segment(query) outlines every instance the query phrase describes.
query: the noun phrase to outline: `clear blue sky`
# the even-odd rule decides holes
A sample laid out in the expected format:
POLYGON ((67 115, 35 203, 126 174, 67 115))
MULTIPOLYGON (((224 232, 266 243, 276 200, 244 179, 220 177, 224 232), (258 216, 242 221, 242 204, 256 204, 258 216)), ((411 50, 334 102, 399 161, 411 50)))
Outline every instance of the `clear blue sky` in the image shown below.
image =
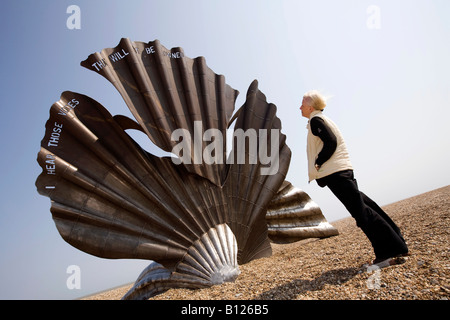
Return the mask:
POLYGON ((306 155, 306 119, 302 118, 299 109, 303 92, 317 88, 332 96, 325 112, 339 125, 348 145, 360 188, 381 205, 387 204, 449 184, 450 170, 449 126, 450 106, 450 4, 449 0, 291 1, 198 1, 136 1, 60 1, 3 0, 0 12, 1 52, 1 155, 0 276, 0 299, 71 299, 133 281, 149 262, 141 261, 100 259, 84 253, 66 244, 58 234, 50 214, 50 200, 37 194, 34 183, 41 171, 36 159, 50 107, 66 89, 91 96, 114 114, 131 115, 121 97, 106 79, 78 65, 91 53, 117 45, 122 37, 145 42, 159 39, 166 48, 182 47, 188 57, 204 56, 208 65, 217 73, 225 75, 227 83, 241 92, 236 105, 241 106, 250 82, 256 78, 268 101, 276 105, 292 154, 288 180, 305 191, 318 203, 327 219, 331 221, 350 216, 328 189, 320 189, 316 183, 307 184, 306 155), (68 30, 66 22, 70 15, 65 10, 74 3, 81 9, 81 29, 68 30), (66 268, 75 264, 81 269, 81 289, 68 289, 66 268))

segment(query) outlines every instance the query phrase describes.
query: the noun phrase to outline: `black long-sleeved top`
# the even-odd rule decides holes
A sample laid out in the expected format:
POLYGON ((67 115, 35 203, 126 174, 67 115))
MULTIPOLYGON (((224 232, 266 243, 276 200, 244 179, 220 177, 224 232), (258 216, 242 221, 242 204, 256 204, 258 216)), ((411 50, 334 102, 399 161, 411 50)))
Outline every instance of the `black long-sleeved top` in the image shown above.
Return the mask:
POLYGON ((310 121, 310 125, 312 134, 318 137, 322 140, 324 145, 322 149, 319 153, 315 163, 320 166, 328 160, 332 156, 336 149, 337 145, 337 139, 335 135, 329 127, 325 124, 324 120, 319 117, 313 117, 310 121))

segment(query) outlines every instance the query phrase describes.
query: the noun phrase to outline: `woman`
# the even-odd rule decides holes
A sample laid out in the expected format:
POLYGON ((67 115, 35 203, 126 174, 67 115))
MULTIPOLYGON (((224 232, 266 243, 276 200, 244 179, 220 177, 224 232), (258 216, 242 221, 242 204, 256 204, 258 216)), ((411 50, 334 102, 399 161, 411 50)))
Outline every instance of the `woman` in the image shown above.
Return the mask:
POLYGON ((372 263, 380 268, 403 262, 398 257, 408 255, 408 249, 398 227, 378 205, 358 189, 357 183, 353 174, 353 169, 346 146, 341 133, 335 123, 323 114, 326 102, 323 96, 318 91, 309 91, 304 95, 300 109, 303 117, 309 118, 308 126, 307 149, 309 181, 316 180, 320 187, 328 186, 333 193, 343 204, 356 221, 357 226, 361 228, 372 244, 376 258, 372 263))

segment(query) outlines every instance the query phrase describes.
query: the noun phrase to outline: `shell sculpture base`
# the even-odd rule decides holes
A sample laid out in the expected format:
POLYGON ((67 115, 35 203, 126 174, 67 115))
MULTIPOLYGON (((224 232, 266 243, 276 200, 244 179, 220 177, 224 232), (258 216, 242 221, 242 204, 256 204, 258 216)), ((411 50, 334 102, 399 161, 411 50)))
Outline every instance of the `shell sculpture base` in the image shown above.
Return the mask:
POLYGON ((237 243, 233 233, 226 224, 222 224, 211 229, 192 245, 184 259, 179 263, 174 272, 172 272, 155 262, 149 265, 141 274, 136 281, 134 286, 125 295, 123 299, 143 300, 165 291, 171 288, 183 287, 193 289, 203 288, 227 282, 232 282, 237 278, 240 273, 239 267, 237 261, 237 243))
POLYGON ((276 116, 276 109, 258 88, 256 79, 249 87, 244 105, 233 115, 234 105, 238 92, 226 84, 224 78, 207 67, 203 57, 192 59, 185 56, 181 48, 165 49, 158 41, 143 43, 122 39, 118 46, 91 55, 82 65, 102 75, 117 88, 136 120, 120 115, 113 116, 98 102, 82 94, 66 91, 52 106, 37 161, 43 170, 36 181, 37 191, 51 199, 51 213, 57 229, 65 241, 83 251, 99 257, 145 259, 153 261, 142 273, 124 299, 146 299, 172 287, 200 288, 235 280, 240 271, 238 266, 254 259, 271 255, 270 241, 291 242, 303 237, 335 235, 335 230, 326 221, 320 211, 304 193, 294 191, 285 180, 291 157, 291 152, 281 131, 281 122, 276 116), (172 157, 157 157, 142 149, 128 134, 127 130, 141 130, 158 147, 169 152, 183 150, 172 157), (234 121, 234 132, 231 153, 226 153, 227 129, 234 121), (307 232, 308 227, 322 231, 307 232), (184 137, 174 136, 174 132, 182 133, 184 137), (315 213, 301 215, 299 211, 315 213))

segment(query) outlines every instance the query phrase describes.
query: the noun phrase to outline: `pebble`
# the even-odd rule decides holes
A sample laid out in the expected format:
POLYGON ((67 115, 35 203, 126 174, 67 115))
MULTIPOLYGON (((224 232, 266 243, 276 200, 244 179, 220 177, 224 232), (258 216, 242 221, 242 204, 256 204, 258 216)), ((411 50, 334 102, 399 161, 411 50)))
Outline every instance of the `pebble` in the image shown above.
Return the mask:
MULTIPOLYGON (((382 207, 400 228, 412 254, 402 264, 368 272, 365 265, 374 259, 372 246, 351 217, 331 223, 339 229, 340 235, 324 239, 309 239, 290 244, 282 245, 272 244, 273 256, 256 260, 240 266, 241 273, 235 282, 218 285, 209 288, 196 290, 180 289, 172 289, 150 299, 155 300, 208 300, 212 299, 231 300, 286 300, 293 299, 310 300, 345 299, 390 300, 395 299, 418 300, 448 300, 450 293, 449 233, 450 227, 450 185, 436 190, 382 207)), ((120 288, 84 298, 95 300, 120 299, 132 285, 128 285, 120 288)))

